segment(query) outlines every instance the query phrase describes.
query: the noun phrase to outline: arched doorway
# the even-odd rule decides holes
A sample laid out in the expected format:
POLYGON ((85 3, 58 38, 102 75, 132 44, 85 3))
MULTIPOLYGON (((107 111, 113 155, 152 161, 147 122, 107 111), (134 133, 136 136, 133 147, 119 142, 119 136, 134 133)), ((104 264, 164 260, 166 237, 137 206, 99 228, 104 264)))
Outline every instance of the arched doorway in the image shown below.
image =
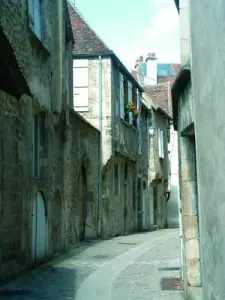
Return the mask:
POLYGON ((40 261, 44 259, 46 254, 46 218, 44 200, 43 196, 41 192, 37 192, 35 196, 34 203, 33 203, 32 224, 32 262, 36 262, 40 261))
POLYGON ((85 236, 86 217, 87 211, 87 205, 86 201, 87 195, 87 186, 86 173, 84 165, 82 164, 78 182, 78 205, 79 223, 79 234, 80 240, 84 240, 85 236))
POLYGON ((52 207, 52 245, 53 253, 56 253, 60 251, 61 243, 61 233, 62 215, 62 202, 61 195, 59 190, 57 190, 54 196, 54 199, 52 207))

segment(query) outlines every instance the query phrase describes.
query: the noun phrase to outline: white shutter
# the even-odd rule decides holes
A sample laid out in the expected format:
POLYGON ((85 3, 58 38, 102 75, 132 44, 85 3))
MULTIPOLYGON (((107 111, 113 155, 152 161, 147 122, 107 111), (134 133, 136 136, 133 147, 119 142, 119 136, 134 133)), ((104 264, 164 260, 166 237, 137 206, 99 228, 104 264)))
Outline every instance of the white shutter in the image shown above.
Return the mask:
POLYGON ((80 88, 74 88, 74 109, 77 111, 88 111, 88 87, 84 88, 80 88))
POLYGON ((28 0, 28 9, 29 21, 29 25, 32 30, 34 30, 34 0, 28 0))
POLYGON ((161 130, 161 158, 164 158, 164 133, 162 129, 161 130))
POLYGON ((123 80, 123 76, 120 72, 120 116, 123 120, 124 118, 124 91, 123 80))
POLYGON ((159 154, 159 158, 164 158, 164 136, 163 131, 162 129, 158 129, 158 144, 159 154))

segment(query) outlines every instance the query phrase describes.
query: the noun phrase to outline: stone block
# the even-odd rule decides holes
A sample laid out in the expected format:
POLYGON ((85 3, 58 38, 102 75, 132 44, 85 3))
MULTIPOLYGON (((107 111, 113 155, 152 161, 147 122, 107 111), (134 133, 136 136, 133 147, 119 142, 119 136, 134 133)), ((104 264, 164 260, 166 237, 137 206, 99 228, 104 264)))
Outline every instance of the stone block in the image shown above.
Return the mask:
POLYGON ((188 239, 197 239, 198 237, 198 224, 197 217, 195 216, 184 216, 184 224, 185 238, 188 239))

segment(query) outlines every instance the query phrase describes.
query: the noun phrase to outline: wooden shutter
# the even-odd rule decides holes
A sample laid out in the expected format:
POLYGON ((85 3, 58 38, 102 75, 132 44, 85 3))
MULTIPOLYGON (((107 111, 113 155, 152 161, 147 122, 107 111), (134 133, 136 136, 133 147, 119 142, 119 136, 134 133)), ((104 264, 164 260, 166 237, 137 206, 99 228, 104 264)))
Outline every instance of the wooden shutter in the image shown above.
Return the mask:
POLYGON ((33 31, 34 29, 34 0, 28 0, 28 8, 29 22, 29 26, 33 31))
MULTIPOLYGON (((132 103, 132 83, 128 81, 128 103, 132 103)), ((129 112, 129 124, 133 124, 133 119, 132 112, 129 112)))
POLYGON ((124 75, 120 74, 120 116, 123 120, 124 118, 124 93, 123 76, 124 75))
POLYGON ((38 38, 41 40, 41 5, 40 0, 33 0, 34 2, 34 31, 38 38))

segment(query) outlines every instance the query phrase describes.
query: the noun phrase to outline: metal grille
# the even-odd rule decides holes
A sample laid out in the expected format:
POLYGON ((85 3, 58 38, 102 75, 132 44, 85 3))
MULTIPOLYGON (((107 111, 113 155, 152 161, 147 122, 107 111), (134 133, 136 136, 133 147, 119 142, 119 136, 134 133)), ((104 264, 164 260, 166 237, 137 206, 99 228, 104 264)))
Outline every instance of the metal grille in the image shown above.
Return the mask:
POLYGON ((176 278, 170 277, 172 278, 162 278, 160 283, 161 287, 162 290, 165 291, 163 290, 171 291, 182 290, 182 283, 181 278, 176 278))
POLYGON ((159 268, 159 271, 179 271, 180 269, 180 267, 169 267, 165 268, 159 268))
POLYGON ((131 245, 137 245, 137 243, 127 242, 118 242, 118 244, 131 245))

